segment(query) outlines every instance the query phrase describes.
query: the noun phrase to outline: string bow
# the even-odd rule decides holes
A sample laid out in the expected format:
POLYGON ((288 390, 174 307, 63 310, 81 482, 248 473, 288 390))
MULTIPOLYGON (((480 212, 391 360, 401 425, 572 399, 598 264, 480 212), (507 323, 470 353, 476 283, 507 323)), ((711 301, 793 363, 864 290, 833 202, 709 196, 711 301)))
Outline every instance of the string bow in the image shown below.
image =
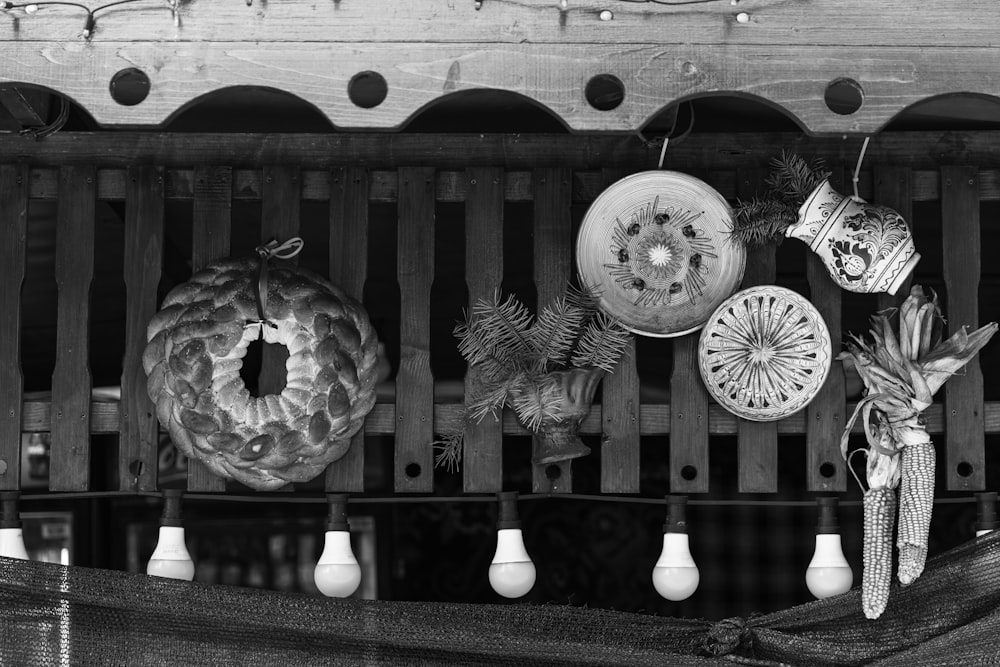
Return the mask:
POLYGON ((247 322, 246 327, 257 325, 261 325, 260 334, 263 338, 264 326, 276 329, 277 325, 267 319, 266 313, 268 286, 268 265, 271 258, 288 260, 294 257, 303 249, 304 241, 299 237, 293 237, 281 243, 274 239, 255 248, 259 258, 258 267, 258 287, 255 294, 258 314, 258 320, 247 322))

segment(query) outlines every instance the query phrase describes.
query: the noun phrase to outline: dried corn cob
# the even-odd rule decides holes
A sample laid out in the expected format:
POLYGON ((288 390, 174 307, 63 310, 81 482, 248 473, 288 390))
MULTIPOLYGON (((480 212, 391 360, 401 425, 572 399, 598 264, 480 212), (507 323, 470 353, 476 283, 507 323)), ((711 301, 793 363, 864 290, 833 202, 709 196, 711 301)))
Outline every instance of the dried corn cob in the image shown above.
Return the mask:
POLYGON ((869 619, 876 619, 884 612, 888 601, 892 574, 892 539, 896 510, 896 497, 893 489, 884 487, 869 488, 863 496, 864 524, 862 592, 862 606, 865 616, 869 619))
POLYGON ((901 451, 901 475, 897 545, 899 552, 898 579, 904 585, 911 583, 922 573, 927 555, 929 526, 933 507, 935 475, 935 448, 929 440, 904 446, 901 451))

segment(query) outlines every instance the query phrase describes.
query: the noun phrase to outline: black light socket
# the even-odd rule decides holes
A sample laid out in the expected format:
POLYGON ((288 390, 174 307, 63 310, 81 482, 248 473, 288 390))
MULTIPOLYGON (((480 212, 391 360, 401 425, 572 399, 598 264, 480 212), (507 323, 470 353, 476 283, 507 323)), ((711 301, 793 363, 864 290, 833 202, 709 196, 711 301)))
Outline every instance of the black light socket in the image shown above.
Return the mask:
POLYGON ((177 527, 182 527, 181 512, 181 502, 184 491, 180 489, 166 489, 163 491, 164 501, 163 511, 160 521, 160 526, 177 527))
POLYGON ((497 529, 521 529, 521 523, 519 519, 517 510, 518 492, 501 492, 497 494, 499 503, 499 513, 497 525, 497 529))
POLYGON ((663 527, 664 533, 687 533, 686 508, 688 496, 672 495, 666 496, 667 508, 667 517, 663 527))
POLYGON ((997 502, 997 492, 984 492, 976 494, 977 510, 976 531, 990 531, 995 530, 999 527, 998 524, 996 508, 997 502))
POLYGON ((0 492, 0 529, 21 528, 22 524, 19 513, 18 504, 20 493, 16 491, 10 491, 8 492, 0 492))
POLYGON ((347 510, 348 494, 327 494, 328 505, 329 509, 326 527, 327 531, 350 531, 349 524, 347 517, 347 510))
POLYGON ((837 512, 839 503, 838 498, 834 497, 817 497, 818 515, 818 521, 816 531, 817 534, 839 534, 838 514, 837 512))

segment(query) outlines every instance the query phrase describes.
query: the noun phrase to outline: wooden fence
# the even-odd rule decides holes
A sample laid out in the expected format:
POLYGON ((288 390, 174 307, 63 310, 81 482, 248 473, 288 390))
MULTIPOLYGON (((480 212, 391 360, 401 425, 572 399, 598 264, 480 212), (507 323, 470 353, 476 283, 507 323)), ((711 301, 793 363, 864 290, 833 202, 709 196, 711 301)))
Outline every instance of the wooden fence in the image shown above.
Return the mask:
MULTIPOLYGON (((329 204, 329 275, 350 293, 362 297, 368 272, 370 206, 393 203, 398 211, 396 264, 399 293, 399 359, 394 402, 378 402, 348 455, 327 469, 327 490, 364 492, 364 436, 394 436, 394 491, 401 493, 434 492, 432 439, 461 423, 461 404, 434 402, 429 318, 435 263, 435 210, 440 204, 464 204, 465 266, 469 300, 490 295, 502 279, 505 204, 531 204, 533 277, 540 304, 560 291, 573 274, 573 217, 610 184, 627 173, 655 168, 658 150, 630 137, 515 136, 239 135, 80 134, 29 143, 16 137, 0 138, 0 481, 0 489, 19 488, 21 432, 51 432, 51 491, 91 490, 92 434, 119 434, 117 481, 120 489, 156 490, 158 428, 140 361, 147 323, 157 309, 164 251, 165 205, 175 200, 192 202, 192 269, 230 252, 234 202, 260 202, 262 239, 296 235, 303 202, 329 204), (92 401, 87 335, 94 270, 94 208, 98 201, 124 203, 124 282, 127 300, 120 404, 92 401), (28 208, 32 200, 56 200, 57 349, 50 400, 24 399, 21 372, 21 290, 25 272, 28 208)), ((778 437, 795 434, 806 438, 808 491, 845 491, 848 477, 839 449, 840 436, 851 410, 841 372, 831 372, 820 394, 805 410, 775 423, 753 423, 738 419, 710 401, 697 372, 697 334, 658 342, 669 351, 669 402, 641 402, 640 374, 658 373, 636 349, 604 383, 603 398, 583 425, 584 434, 600 435, 601 490, 606 493, 640 493, 640 437, 663 440, 658 454, 668 461, 671 493, 706 493, 712 437, 736 436, 739 454, 737 491, 769 493, 778 490, 778 437)), ((997 313, 979 313, 982 242, 981 206, 1000 199, 1000 165, 988 150, 996 135, 915 133, 885 136, 873 144, 860 180, 861 196, 893 207, 914 224, 918 249, 929 267, 940 252, 942 281, 948 322, 977 326, 997 313), (927 225, 914 218, 916 206, 937 206, 944 224, 927 225)), ((784 147, 827 160, 837 170, 853 164, 858 146, 841 140, 747 134, 693 136, 670 150, 666 167, 699 175, 731 201, 757 192, 774 151, 784 147)), ((951 381, 926 414, 930 431, 943 445, 947 490, 972 491, 987 488, 985 433, 1000 433, 1000 402, 986 402, 978 359, 951 381)), ((807 292, 828 322, 835 352, 842 346, 842 310, 858 302, 834 285, 816 258, 807 254, 797 276, 778 276, 774 248, 750 253, 744 285, 789 280, 807 292)), ((485 422, 467 433, 462 474, 466 493, 496 492, 503 486, 503 437, 527 434, 508 413, 500 423, 485 422)), ((571 492, 570 464, 534 470, 534 491, 571 492)), ((189 470, 188 490, 224 492, 223 482, 195 464, 189 470)), ((870 304, 888 307, 897 301, 884 295, 870 304)))

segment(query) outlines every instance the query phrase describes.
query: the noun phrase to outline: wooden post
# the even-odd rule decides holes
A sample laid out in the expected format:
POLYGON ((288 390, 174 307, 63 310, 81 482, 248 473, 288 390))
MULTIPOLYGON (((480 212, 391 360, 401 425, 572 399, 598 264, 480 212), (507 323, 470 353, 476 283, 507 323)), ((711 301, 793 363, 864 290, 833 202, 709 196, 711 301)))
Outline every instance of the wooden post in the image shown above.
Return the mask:
MULTIPOLYGON (((338 285, 349 295, 362 302, 367 270, 368 236, 368 206, 369 178, 367 170, 361 167, 333 168, 331 175, 329 260, 331 281, 338 285)), ((351 447, 346 454, 327 468, 325 485, 328 492, 355 493, 364 491, 365 429, 364 425, 353 437, 351 447)))
MULTIPOLYGON (((760 422, 737 418, 738 437, 738 492, 743 493, 776 493, 778 484, 778 454, 777 421, 760 422)), ((769 243, 758 248, 748 249, 745 270, 741 289, 762 285, 774 284, 776 272, 776 256, 774 244, 769 243)), ((737 194, 741 199, 750 200, 761 191, 764 179, 763 169, 739 168, 737 172, 737 194)))
MULTIPOLYGON (((261 239, 264 244, 274 239, 281 243, 299 234, 300 220, 301 181, 298 167, 282 166, 265 166, 263 170, 261 239)), ((263 396, 280 393, 284 387, 287 374, 285 362, 288 356, 287 351, 265 344, 262 351, 262 364, 259 378, 258 395, 263 396)), ((297 264, 297 257, 285 260, 269 260, 277 265, 284 264, 297 264)))
POLYGON ((21 292, 25 272, 28 188, 28 171, 25 165, 0 165, 0 314, 0 415, 0 490, 17 490, 20 486, 20 462, 23 379, 20 362, 21 292))
MULTIPOLYGON (((896 211, 907 223, 909 228, 913 232, 912 213, 912 172, 908 166, 899 166, 877 165, 874 172, 874 194, 873 203, 877 205, 886 206, 896 211)), ((899 306, 909 296, 912 280, 912 273, 898 289, 895 295, 884 293, 878 294, 878 309, 883 310, 899 306)))
MULTIPOLYGON (((194 196, 192 216, 192 270, 197 272, 213 261, 231 256, 231 220, 232 168, 220 166, 199 166, 194 169, 194 196)), ((188 490, 192 492, 225 492, 225 479, 214 474, 200 461, 192 458, 188 460, 188 490)))
POLYGON ((398 229, 397 273, 401 295, 400 364, 396 384, 395 491, 400 492, 429 492, 433 490, 433 379, 430 366, 430 296, 434 273, 435 199, 435 169, 420 167, 404 167, 399 170, 398 229))
MULTIPOLYGON (((606 376, 602 382, 601 398, 602 416, 601 467, 601 490, 605 493, 638 493, 640 489, 640 384, 637 370, 636 345, 633 337, 614 373, 606 376)), ((605 188, 622 178, 626 174, 623 170, 603 169, 601 181, 605 188)))
MULTIPOLYGON (((941 170, 943 270, 948 302, 943 310, 948 322, 948 335, 952 334, 963 326, 978 328, 978 305, 981 262, 981 241, 979 195, 979 175, 976 166, 945 166, 941 170)), ((978 355, 945 384, 946 466, 947 489, 951 491, 979 491, 985 488, 985 451, 983 401, 983 380, 978 355)))
POLYGON ((49 488, 54 491, 84 491, 90 487, 90 415, 92 378, 88 364, 89 350, 90 293, 94 270, 94 245, 96 198, 96 168, 92 166, 69 166, 60 168, 55 267, 58 290, 56 363, 52 380, 52 414, 49 488))
POLYGON ((709 491, 709 464, 708 393, 700 377, 698 366, 698 347, 700 331, 673 338, 673 369, 670 382, 670 424, 669 447, 670 489, 671 493, 704 493, 709 491))
MULTIPOLYGON (((465 209, 466 241, 465 256, 465 272, 469 295, 470 310, 480 298, 490 300, 503 281, 503 245, 504 173, 502 168, 471 168, 466 171, 467 191, 465 209)), ((464 432, 463 470, 463 490, 468 493, 500 492, 502 488, 502 419, 496 421, 488 417, 479 423, 467 425, 464 432)), ((476 369, 470 368, 465 379, 465 391, 467 397, 476 384, 476 369)))
MULTIPOLYGON (((533 269, 537 295, 537 308, 538 312, 548 303, 562 295, 570 279, 572 263, 572 233, 571 226, 572 172, 566 168, 536 168, 533 174, 534 210, 534 226, 533 269)), ((533 492, 568 493, 572 491, 572 473, 570 460, 554 464, 533 466, 533 492)))
POLYGON ((156 489, 158 458, 158 428, 153 405, 147 394, 146 379, 141 360, 146 344, 146 331, 149 321, 157 311, 157 290, 161 274, 163 258, 164 182, 162 171, 154 166, 136 166, 127 169, 125 218, 124 280, 126 288, 126 317, 125 348, 121 386, 119 464, 119 489, 149 491, 156 489))

